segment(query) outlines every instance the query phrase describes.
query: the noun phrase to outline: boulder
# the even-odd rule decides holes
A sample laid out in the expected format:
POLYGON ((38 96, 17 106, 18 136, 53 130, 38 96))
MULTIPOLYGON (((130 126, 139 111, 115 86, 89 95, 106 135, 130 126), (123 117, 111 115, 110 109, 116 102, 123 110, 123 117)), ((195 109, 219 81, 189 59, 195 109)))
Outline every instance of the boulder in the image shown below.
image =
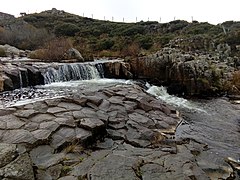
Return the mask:
POLYGON ((70 48, 67 52, 66 55, 68 59, 76 59, 81 62, 84 62, 84 59, 81 54, 78 50, 74 48, 70 48))

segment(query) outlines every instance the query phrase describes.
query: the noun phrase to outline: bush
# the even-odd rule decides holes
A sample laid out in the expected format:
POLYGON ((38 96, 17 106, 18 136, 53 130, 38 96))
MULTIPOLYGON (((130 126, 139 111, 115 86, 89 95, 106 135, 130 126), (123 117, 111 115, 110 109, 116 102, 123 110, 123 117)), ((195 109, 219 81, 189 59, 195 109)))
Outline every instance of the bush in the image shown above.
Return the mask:
POLYGON ((236 86, 240 91, 240 71, 236 71, 233 75, 233 79, 232 82, 234 86, 236 86))
POLYGON ((153 44, 152 38, 148 36, 141 36, 137 38, 137 40, 139 44, 140 47, 147 50, 150 49, 153 44))
POLYGON ((63 23, 58 25, 54 28, 56 29, 54 30, 56 35, 61 36, 74 36, 75 34, 75 33, 79 32, 80 28, 74 24, 70 23, 63 23))
POLYGON ((114 44, 114 43, 115 42, 110 39, 105 39, 103 40, 102 40, 98 43, 97 48, 97 50, 108 50, 112 48, 114 44))
POLYGON ((36 51, 30 55, 31 58, 38 59, 54 61, 62 60, 65 59, 65 55, 66 51, 70 49, 72 46, 72 45, 69 40, 62 38, 57 38, 45 44, 44 48, 36 51))
POLYGON ((0 57, 6 57, 6 53, 4 49, 2 48, 0 48, 0 57))

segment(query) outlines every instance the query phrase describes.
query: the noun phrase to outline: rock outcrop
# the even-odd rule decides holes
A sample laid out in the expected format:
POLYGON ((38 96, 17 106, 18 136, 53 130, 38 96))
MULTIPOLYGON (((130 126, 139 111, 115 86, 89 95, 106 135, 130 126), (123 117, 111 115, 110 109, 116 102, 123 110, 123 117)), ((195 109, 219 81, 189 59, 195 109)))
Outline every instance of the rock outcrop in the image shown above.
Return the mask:
POLYGON ((33 86, 38 85, 44 84, 44 79, 39 68, 30 64, 12 63, 6 63, 4 64, 0 64, 1 72, 1 78, 0 76, 1 86, 0 91, 8 91, 16 89, 23 87, 33 86))
POLYGON ((168 89, 170 93, 184 94, 191 95, 211 95, 219 93, 224 93, 226 86, 227 82, 231 80, 233 73, 236 69, 236 63, 240 60, 236 58, 227 57, 228 50, 229 50, 228 46, 223 46, 224 48, 219 47, 219 53, 208 54, 198 53, 187 53, 182 51, 178 49, 170 48, 165 48, 152 55, 142 57, 131 63, 133 72, 136 78, 148 79, 150 82, 153 81, 158 84, 168 85, 168 89))
POLYGON ((7 57, 9 57, 13 59, 15 58, 13 57, 27 57, 29 52, 31 51, 25 50, 27 51, 21 50, 13 46, 11 46, 7 44, 4 45, 0 45, 0 49, 2 49, 7 57))
POLYGON ((170 179, 208 179, 207 175, 197 164, 196 156, 205 150, 205 145, 191 140, 175 140, 175 131, 181 120, 177 111, 153 97, 149 95, 141 88, 135 85, 120 85, 93 92, 87 92, 69 97, 54 99, 49 99, 29 104, 8 108, 0 112, 0 142, 5 144, 0 145, 0 178, 25 179, 59 179, 170 179), (19 169, 19 164, 23 165, 19 169))

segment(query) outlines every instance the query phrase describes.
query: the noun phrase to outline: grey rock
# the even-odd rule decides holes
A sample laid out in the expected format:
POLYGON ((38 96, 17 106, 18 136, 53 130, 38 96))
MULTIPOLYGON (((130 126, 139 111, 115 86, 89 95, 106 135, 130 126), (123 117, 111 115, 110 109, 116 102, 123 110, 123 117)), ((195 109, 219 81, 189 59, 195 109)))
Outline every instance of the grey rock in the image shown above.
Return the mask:
POLYGON ((113 96, 107 100, 109 101, 109 102, 113 104, 122 104, 124 99, 126 98, 122 96, 113 96))
POLYGON ((42 145, 44 146, 39 146, 31 150, 33 151, 30 152, 30 156, 34 165, 38 167, 40 169, 45 169, 49 167, 57 164, 63 160, 65 156, 65 154, 63 153, 54 154, 54 149, 51 147, 47 145, 42 145))
POLYGON ((16 156, 17 155, 16 152, 16 147, 17 149, 16 145, 12 144, 1 143, 0 146, 0 168, 1 168, 6 165, 10 163, 16 156))
POLYGON ((153 120, 149 118, 138 113, 133 113, 129 115, 129 119, 130 119, 135 122, 142 126, 149 128, 153 128, 155 125, 156 124, 152 121, 153 120))
POLYGON ((52 166, 47 169, 46 173, 50 175, 49 176, 53 179, 54 179, 54 180, 59 178, 63 167, 61 164, 56 165, 52 166))
POLYGON ((26 124, 25 123, 24 129, 29 131, 33 131, 38 129, 39 125, 39 124, 34 122, 30 122, 26 124))
POLYGON ((82 62, 84 62, 84 59, 81 54, 78 50, 74 48, 70 48, 67 52, 68 57, 71 59, 76 59, 82 62))
POLYGON ((28 143, 33 144, 36 140, 32 134, 28 131, 26 130, 21 129, 17 130, 10 130, 6 131, 6 132, 3 136, 2 141, 6 143, 13 143, 17 144, 22 143, 28 143))
POLYGON ((29 119, 33 122, 41 123, 41 122, 54 120, 56 118, 52 115, 48 114, 37 114, 37 115, 29 119))
POLYGON ((21 127, 26 123, 20 120, 20 119, 15 116, 11 114, 12 115, 0 116, 0 128, 5 129, 17 129, 21 127))
POLYGON ((116 140, 124 140, 125 138, 125 136, 127 132, 127 130, 123 129, 116 130, 108 129, 107 130, 108 135, 111 139, 116 140))
POLYGON ((52 99, 46 99, 45 102, 46 103, 48 107, 54 107, 58 105, 61 101, 63 99, 59 98, 56 98, 52 99))
POLYGON ((79 178, 80 179, 84 177, 88 174, 90 170, 96 163, 97 162, 101 160, 109 154, 112 152, 108 150, 100 150, 102 151, 97 151, 90 154, 92 155, 87 158, 85 158, 82 162, 77 165, 73 167, 73 169, 70 173, 70 175, 72 175, 79 178))
POLYGON ((92 137, 92 132, 86 130, 81 128, 75 128, 76 138, 76 139, 81 141, 85 141, 90 138, 92 137))
POLYGON ((85 96, 85 97, 87 100, 88 101, 92 103, 97 106, 98 106, 102 103, 103 99, 101 97, 95 96, 85 96))
POLYGON ((41 129, 48 130, 52 132, 56 130, 59 126, 59 125, 60 124, 56 123, 56 119, 55 121, 43 122, 39 125, 40 130, 41 129))
POLYGON ((128 158, 123 156, 115 155, 110 154, 100 161, 95 164, 88 173, 87 177, 90 178, 90 176, 92 180, 101 179, 108 179, 119 180, 117 179, 128 180, 130 179, 135 180, 133 179, 137 180, 138 178, 135 173, 132 167, 133 165, 136 161, 136 159, 132 158, 128 158))
POLYGON ((73 116, 73 115, 72 111, 69 111, 65 112, 55 113, 54 116, 62 118, 68 118, 73 116))
POLYGON ((61 128, 56 132, 52 135, 52 139, 51 143, 50 143, 52 147, 57 148, 62 145, 68 142, 72 142, 76 137, 75 129, 73 128, 67 127, 63 127, 61 128))
POLYGON ((100 105, 99 104, 99 109, 105 111, 107 111, 110 106, 110 102, 104 99, 100 105))
POLYGON ((105 123, 105 125, 108 123, 109 115, 103 111, 101 110, 100 110, 96 112, 98 118, 105 123))
POLYGON ((14 114, 15 116, 24 118, 28 118, 32 116, 36 113, 36 111, 31 109, 26 109, 24 110, 19 110, 15 113, 14 114))
POLYGON ((104 127, 104 123, 100 120, 96 118, 84 118, 80 120, 80 126, 89 130, 93 131, 102 127, 104 127))
POLYGON ((129 126, 125 136, 127 142, 134 146, 139 147, 146 147, 150 145, 151 145, 152 141, 151 143, 150 139, 151 138, 153 133, 148 129, 141 130, 140 132, 137 130, 130 127, 129 126))
POLYGON ((58 107, 64 108, 69 111, 80 110, 82 109, 82 106, 78 105, 74 103, 72 103, 62 102, 58 104, 58 107))
MULTIPOLYGON (((164 174, 167 170, 167 168, 166 170, 162 164, 162 166, 158 164, 154 164, 152 163, 150 164, 145 164, 141 167, 140 171, 141 169, 142 179, 145 180, 157 180, 161 179, 160 177, 164 178, 164 174)), ((170 178, 173 179, 174 179, 174 177, 170 178)))
POLYGON ((50 107, 49 109, 48 107, 47 113, 53 114, 66 111, 66 109, 65 108, 55 107, 50 107))
POLYGON ((7 165, 1 168, 0 171, 0 176, 7 178, 14 179, 35 180, 34 179, 34 173, 33 171, 31 159, 30 159, 28 154, 26 153, 24 154, 23 154, 18 157, 13 161, 7 165))
POLYGON ((76 127, 75 122, 72 116, 69 116, 65 117, 60 117, 55 119, 54 121, 61 125, 65 125, 71 127, 75 127, 75 125, 76 127))
POLYGON ((78 180, 78 178, 73 176, 65 176, 58 179, 59 180, 78 180))
POLYGON ((113 140, 109 138, 105 138, 103 142, 101 142, 97 143, 97 148, 102 149, 111 149, 113 147, 114 143, 114 141, 113 140))
POLYGON ((39 140, 47 140, 51 134, 52 132, 52 131, 45 129, 39 129, 31 132, 36 139, 39 140))
MULTIPOLYGON (((32 109, 33 108, 36 112, 41 113, 46 113, 46 112, 48 108, 47 104, 42 101, 38 101, 34 103, 31 105, 30 103, 29 109, 32 109)), ((25 107, 26 108, 28 105, 25 106, 25 107)))

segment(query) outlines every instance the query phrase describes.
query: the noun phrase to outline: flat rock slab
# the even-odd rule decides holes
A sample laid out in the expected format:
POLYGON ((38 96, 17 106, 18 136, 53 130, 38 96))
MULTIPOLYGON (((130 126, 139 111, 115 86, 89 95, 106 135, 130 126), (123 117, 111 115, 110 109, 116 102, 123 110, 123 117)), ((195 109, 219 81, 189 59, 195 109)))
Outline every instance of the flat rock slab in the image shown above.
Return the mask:
MULTIPOLYGON (((2 160, 0 168, 0 177, 20 179, 26 175, 19 173, 16 177, 11 172, 7 173, 6 168, 16 159, 24 157, 23 161, 27 163, 26 167, 34 165, 34 177, 41 179, 77 179, 81 178, 96 179, 145 179, 158 177, 161 171, 166 174, 165 169, 160 165, 152 160, 147 164, 140 163, 148 157, 153 152, 144 149, 150 148, 154 149, 156 144, 167 151, 175 148, 176 153, 176 146, 165 145, 165 139, 169 138, 161 135, 170 131, 173 135, 176 127, 180 121, 175 112, 171 108, 149 95, 141 88, 135 85, 123 85, 116 87, 112 87, 94 92, 73 95, 72 97, 46 100, 33 103, 17 107, 14 112, 6 109, 6 113, 2 112, 0 116, 0 142, 15 144, 22 147, 21 154, 15 155, 16 145, 2 147, 2 155, 0 147, 0 160, 2 160), (131 153, 125 143, 124 142, 130 144, 131 153), (86 145, 91 145, 92 149, 86 149, 86 145), (33 164, 27 161, 28 157, 33 164), (142 175, 141 172, 147 172, 142 175), (155 173, 148 173, 158 171, 155 173)), ((33 172, 30 167, 27 173, 33 172)), ((28 179, 33 178, 30 174, 28 179)), ((161 151, 161 155, 165 153, 161 151)), ((157 150, 160 152, 161 148, 157 150)))

